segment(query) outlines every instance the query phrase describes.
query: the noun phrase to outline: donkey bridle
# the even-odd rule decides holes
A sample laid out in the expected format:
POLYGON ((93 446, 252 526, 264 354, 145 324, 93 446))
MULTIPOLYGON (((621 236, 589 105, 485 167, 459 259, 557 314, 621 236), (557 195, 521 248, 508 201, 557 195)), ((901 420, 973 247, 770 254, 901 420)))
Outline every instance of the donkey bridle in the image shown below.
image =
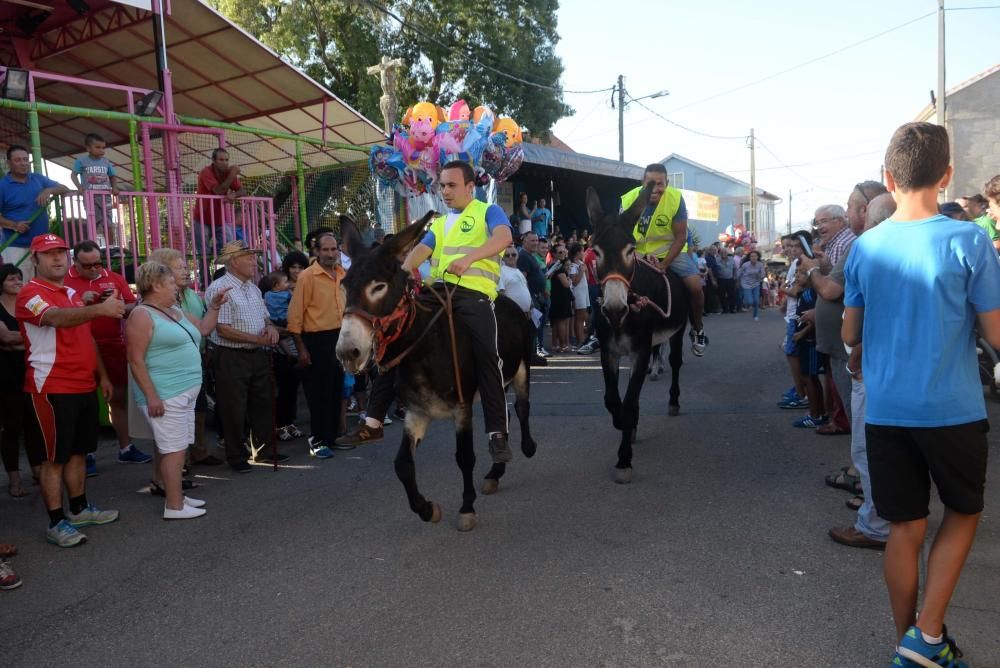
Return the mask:
POLYGON ((624 283, 627 291, 630 310, 637 312, 647 307, 651 308, 665 319, 669 319, 672 309, 672 292, 666 272, 662 271, 659 267, 633 251, 631 254, 633 259, 631 276, 627 278, 619 272, 611 272, 599 281, 602 288, 608 281, 619 281, 624 283), (639 262, 654 270, 664 278, 668 298, 666 311, 648 297, 639 293, 632 289, 632 283, 635 277, 636 269, 639 262))

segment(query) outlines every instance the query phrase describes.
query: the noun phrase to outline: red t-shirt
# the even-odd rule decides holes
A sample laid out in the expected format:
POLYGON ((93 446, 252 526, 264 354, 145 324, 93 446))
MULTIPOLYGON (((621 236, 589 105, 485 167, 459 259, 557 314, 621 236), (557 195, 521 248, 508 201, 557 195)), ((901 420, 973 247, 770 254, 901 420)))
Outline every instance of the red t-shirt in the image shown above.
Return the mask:
MULTIPOLYGON (((192 219, 216 226, 221 226, 224 222, 221 200, 199 201, 194 202, 192 214, 192 219)), ((196 192, 200 195, 216 195, 215 190, 225 178, 224 174, 221 179, 216 173, 212 165, 209 165, 199 172, 196 192)), ((242 185, 238 177, 230 183, 230 191, 238 191, 242 189, 242 185)))
MULTIPOLYGON (((119 297, 127 304, 135 304, 137 300, 125 279, 119 274, 102 269, 101 274, 98 278, 91 280, 82 277, 72 265, 63 283, 77 292, 82 299, 84 293, 91 291, 101 294, 103 291, 113 289, 119 291, 119 297)), ((99 345, 104 344, 123 344, 123 320, 109 317, 101 317, 90 322, 93 337, 99 345)))
POLYGON ((29 393, 81 394, 95 391, 97 366, 96 350, 89 323, 73 327, 58 328, 41 324, 42 315, 51 308, 74 308, 83 306, 79 293, 67 286, 58 286, 37 277, 27 283, 17 295, 15 313, 26 348, 27 371, 24 388, 29 393))
POLYGON ((586 270, 588 285, 593 286, 598 284, 598 280, 596 270, 596 252, 591 248, 589 248, 585 251, 583 259, 586 270))

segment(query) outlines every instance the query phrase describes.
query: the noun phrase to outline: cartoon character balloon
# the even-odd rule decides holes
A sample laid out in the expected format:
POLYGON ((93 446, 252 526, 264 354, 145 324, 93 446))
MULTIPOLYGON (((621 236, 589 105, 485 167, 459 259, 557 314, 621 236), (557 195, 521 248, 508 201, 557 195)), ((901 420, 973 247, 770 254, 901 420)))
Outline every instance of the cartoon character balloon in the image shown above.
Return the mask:
POLYGON ((503 117, 496 120, 493 125, 493 132, 496 133, 502 132, 506 133, 506 140, 505 144, 507 148, 511 148, 516 145, 522 143, 522 133, 519 125, 512 119, 508 117, 503 117))
POLYGON ((454 121, 461 120, 468 121, 471 117, 471 110, 465 100, 457 100, 449 109, 448 121, 454 121))

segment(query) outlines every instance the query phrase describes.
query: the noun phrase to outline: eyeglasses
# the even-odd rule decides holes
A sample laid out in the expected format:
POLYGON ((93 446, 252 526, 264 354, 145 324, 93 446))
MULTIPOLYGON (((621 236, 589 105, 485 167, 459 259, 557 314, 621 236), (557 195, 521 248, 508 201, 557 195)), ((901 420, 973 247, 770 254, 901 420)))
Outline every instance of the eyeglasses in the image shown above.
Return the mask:
POLYGON ((101 261, 91 263, 80 263, 80 268, 90 270, 98 269, 103 267, 103 262, 101 261))
POLYGON ((854 190, 860 193, 865 200, 866 204, 870 203, 871 199, 865 192, 863 188, 863 183, 859 183, 854 186, 854 190))
POLYGON ((821 225, 834 221, 838 220, 842 220, 842 217, 830 217, 826 218, 817 219, 813 222, 817 225, 821 225))
POLYGON ((518 254, 514 253, 505 253, 504 256, 504 258, 516 258, 518 254))

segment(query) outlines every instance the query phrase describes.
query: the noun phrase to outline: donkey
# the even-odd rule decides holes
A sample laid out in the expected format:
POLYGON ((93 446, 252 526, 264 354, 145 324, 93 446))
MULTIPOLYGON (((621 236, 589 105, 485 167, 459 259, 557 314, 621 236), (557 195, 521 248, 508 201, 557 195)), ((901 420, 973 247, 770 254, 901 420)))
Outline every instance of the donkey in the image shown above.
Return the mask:
MULTIPOLYGON (((421 239, 426 225, 435 214, 430 212, 372 251, 354 251, 351 268, 344 280, 347 305, 336 352, 347 371, 357 373, 373 361, 382 368, 398 366, 396 374, 397 395, 407 410, 403 437, 395 461, 395 472, 403 485, 411 508, 423 521, 440 522, 442 512, 439 505, 423 497, 417 488, 415 454, 432 419, 445 418, 453 420, 456 428, 456 460, 462 474, 464 486, 458 526, 462 532, 476 527, 472 414, 472 403, 476 395, 475 361, 471 344, 456 321, 453 342, 447 313, 443 313, 443 304, 426 287, 418 297, 415 291, 418 282, 402 269, 401 261, 421 239), (460 381, 462 404, 455 380, 460 381)), ((520 423, 522 453, 530 459, 537 449, 529 428, 529 396, 530 362, 534 353, 534 339, 530 321, 513 301, 500 295, 494 305, 498 328, 498 344, 505 386, 513 385, 516 398, 515 410, 520 423)), ((494 462, 483 483, 483 494, 495 493, 507 465, 494 462)), ((443 288, 439 290, 440 299, 446 299, 443 288)))
POLYGON ((615 483, 626 484, 632 480, 632 444, 635 439, 639 413, 639 398, 649 365, 653 347, 669 341, 672 381, 669 393, 669 415, 679 415, 679 373, 682 363, 683 337, 689 314, 689 301, 682 280, 672 272, 661 273, 657 267, 636 255, 633 229, 648 200, 653 187, 647 185, 629 209, 618 214, 605 214, 593 187, 587 190, 587 208, 594 231, 592 245, 597 257, 597 273, 601 286, 602 299, 595 321, 605 385, 604 402, 613 419, 614 427, 622 432, 614 476, 615 483), (631 373, 624 400, 619 395, 619 362, 622 355, 632 355, 631 373))

